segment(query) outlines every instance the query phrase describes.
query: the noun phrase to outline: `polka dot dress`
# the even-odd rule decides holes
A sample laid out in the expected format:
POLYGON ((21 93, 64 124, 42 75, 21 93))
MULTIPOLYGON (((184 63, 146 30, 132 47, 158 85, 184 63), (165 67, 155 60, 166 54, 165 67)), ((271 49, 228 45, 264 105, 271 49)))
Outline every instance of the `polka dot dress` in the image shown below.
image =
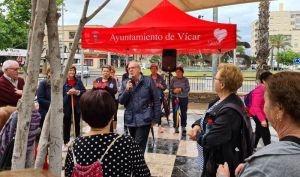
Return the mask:
MULTIPOLYGON (((145 162, 143 153, 138 146, 134 141, 132 137, 128 136, 123 136, 118 139, 103 158, 102 163, 103 173, 104 177, 130 177, 132 172, 134 177, 147 177, 151 176, 150 172, 145 162)), ((90 165, 93 163, 103 155, 107 148, 111 143, 119 134, 109 133, 111 134, 101 134, 76 138, 73 145, 73 149, 76 159, 77 163, 83 166, 90 165)), ((65 164, 65 177, 71 177, 74 164, 73 161, 72 153, 69 149, 66 159, 65 164)))

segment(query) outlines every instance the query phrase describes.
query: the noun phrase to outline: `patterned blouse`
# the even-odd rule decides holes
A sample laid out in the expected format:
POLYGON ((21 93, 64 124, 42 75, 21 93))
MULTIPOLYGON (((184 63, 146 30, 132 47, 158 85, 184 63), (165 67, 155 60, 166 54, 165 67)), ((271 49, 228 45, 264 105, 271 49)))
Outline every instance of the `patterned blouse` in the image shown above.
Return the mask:
MULTIPOLYGON (((116 141, 107 153, 102 160, 103 175, 106 177, 130 177, 131 173, 136 177, 150 177, 151 175, 149 170, 145 162, 143 153, 138 146, 134 141, 132 137, 123 135, 122 137, 116 140, 116 141)), ((119 135, 114 133, 110 133, 108 134, 102 134, 80 137, 76 138, 73 145, 73 150, 76 158, 76 162, 82 166, 90 165, 93 163, 103 155, 107 148, 116 137, 119 135)), ((71 177, 74 164, 71 150, 69 150, 66 158, 65 165, 65 177, 71 177)))

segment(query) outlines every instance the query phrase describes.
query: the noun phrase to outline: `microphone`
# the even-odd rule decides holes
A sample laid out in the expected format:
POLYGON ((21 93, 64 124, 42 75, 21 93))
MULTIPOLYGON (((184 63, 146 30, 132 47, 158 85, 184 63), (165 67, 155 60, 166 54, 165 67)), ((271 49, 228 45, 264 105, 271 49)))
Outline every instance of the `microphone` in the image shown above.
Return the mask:
MULTIPOLYGON (((135 83, 132 76, 132 75, 129 74, 128 78, 129 78, 128 82, 132 83, 133 87, 135 83)), ((131 88, 128 90, 132 90, 132 86, 131 88)))

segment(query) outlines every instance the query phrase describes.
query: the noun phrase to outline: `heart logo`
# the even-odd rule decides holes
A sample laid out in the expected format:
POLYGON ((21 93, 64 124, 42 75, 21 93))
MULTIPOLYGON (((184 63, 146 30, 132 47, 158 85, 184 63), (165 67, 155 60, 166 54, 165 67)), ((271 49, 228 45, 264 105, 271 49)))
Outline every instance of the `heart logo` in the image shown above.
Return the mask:
POLYGON ((214 35, 216 39, 217 39, 219 43, 221 43, 223 39, 224 40, 227 36, 227 34, 228 34, 226 29, 220 29, 218 28, 214 30, 214 35))

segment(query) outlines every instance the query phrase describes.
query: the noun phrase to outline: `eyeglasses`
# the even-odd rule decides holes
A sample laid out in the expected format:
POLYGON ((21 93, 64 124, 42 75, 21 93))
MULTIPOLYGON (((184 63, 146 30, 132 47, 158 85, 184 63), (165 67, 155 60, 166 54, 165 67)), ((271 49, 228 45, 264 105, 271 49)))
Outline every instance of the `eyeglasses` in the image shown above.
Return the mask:
POLYGON ((215 77, 213 77, 214 80, 218 80, 220 81, 222 80, 215 77))
POLYGON ((20 69, 18 68, 6 68, 14 71, 18 71, 20 69))
POLYGON ((138 68, 138 66, 134 66, 132 67, 128 67, 128 70, 138 68))

